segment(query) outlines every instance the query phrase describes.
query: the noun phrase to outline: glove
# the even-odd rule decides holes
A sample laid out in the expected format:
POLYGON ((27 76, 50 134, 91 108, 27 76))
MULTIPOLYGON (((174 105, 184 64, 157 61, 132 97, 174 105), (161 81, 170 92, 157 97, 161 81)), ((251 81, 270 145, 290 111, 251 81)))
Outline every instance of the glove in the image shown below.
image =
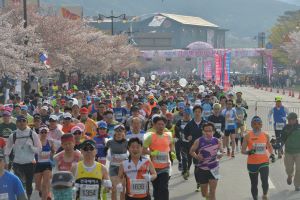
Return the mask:
POLYGON ((103 180, 103 186, 106 188, 112 188, 112 184, 111 180, 103 180))
POLYGON ((256 151, 257 150, 253 149, 248 151, 248 155, 252 155, 256 153, 256 151))
POLYGON ((176 156, 175 152, 171 152, 170 156, 171 154, 171 160, 176 160, 176 156))
POLYGON ((122 183, 120 183, 116 185, 116 188, 117 192, 123 192, 123 187, 122 183))
POLYGON ((143 174, 144 179, 148 182, 151 182, 152 177, 148 172, 147 174, 143 174))
POLYGON ((160 152, 161 151, 155 150, 151 152, 150 155, 153 156, 158 156, 160 152))
POLYGON ((273 154, 271 154, 270 157, 272 163, 275 163, 276 159, 275 161, 275 155, 273 154))

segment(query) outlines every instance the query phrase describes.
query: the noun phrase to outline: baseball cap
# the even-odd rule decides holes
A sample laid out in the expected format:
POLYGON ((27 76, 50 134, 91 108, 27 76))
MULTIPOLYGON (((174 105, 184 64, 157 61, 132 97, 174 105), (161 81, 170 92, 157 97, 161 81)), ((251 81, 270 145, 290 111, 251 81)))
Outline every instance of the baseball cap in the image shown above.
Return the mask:
POLYGON ((42 126, 39 128, 39 132, 41 132, 43 130, 49 131, 49 128, 46 126, 42 126))
POLYGON ((37 113, 33 115, 33 118, 36 119, 41 119, 41 115, 37 113))
POLYGON ((125 130, 125 128, 123 124, 119 124, 115 126, 114 127, 115 132, 116 131, 121 130, 125 130))
POLYGON ((86 107, 82 107, 80 110, 80 114, 88 114, 89 113, 87 108, 86 107))
POLYGON ((83 132, 83 129, 82 128, 78 126, 74 126, 71 130, 71 134, 73 134, 77 131, 83 132))
POLYGON ((55 115, 50 115, 49 120, 58 121, 58 117, 55 115))
POLYGON ((287 119, 298 119, 298 117, 296 113, 292 112, 288 114, 287 119))
POLYGON ((262 119, 258 116, 254 116, 251 121, 251 123, 255 122, 259 122, 262 123, 262 119))
POLYGON ((18 116, 17 117, 17 121, 19 121, 26 120, 27 122, 27 118, 25 116, 21 115, 20 115, 18 116))
POLYGON ((282 97, 280 96, 276 96, 275 99, 275 101, 282 101, 282 97))
POLYGON ((40 108, 48 111, 48 106, 43 106, 40 108))
POLYGON ((84 148, 84 147, 89 145, 94 147, 95 149, 96 145, 96 144, 94 140, 86 140, 80 144, 80 149, 84 148))
POLYGON ((69 113, 64 113, 63 116, 64 119, 68 119, 67 118, 71 119, 72 117, 73 116, 69 113))
POLYGON ((7 111, 4 111, 2 115, 3 116, 11 116, 11 112, 7 111))
POLYGON ((27 111, 28 110, 28 106, 24 105, 22 107, 21 105, 21 110, 23 110, 27 111))
POLYGON ((68 171, 59 171, 53 174, 53 175, 51 184, 53 188, 60 187, 58 188, 64 187, 68 187, 66 188, 73 187, 74 181, 74 179, 72 173, 68 171))
POLYGON ((98 125, 99 128, 103 128, 107 129, 107 124, 104 120, 100 120, 102 121, 99 121, 97 125, 98 125))

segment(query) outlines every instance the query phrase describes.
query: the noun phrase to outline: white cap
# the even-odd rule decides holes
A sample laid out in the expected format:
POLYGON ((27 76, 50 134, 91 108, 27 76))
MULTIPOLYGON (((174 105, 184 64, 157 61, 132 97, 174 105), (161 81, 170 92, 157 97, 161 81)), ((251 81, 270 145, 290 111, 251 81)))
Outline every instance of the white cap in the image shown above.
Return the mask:
POLYGON ((40 108, 48 111, 48 106, 43 106, 40 108))
POLYGON ((195 105, 200 105, 201 107, 201 103, 202 104, 200 99, 198 99, 195 101, 195 105))
POLYGON ((58 121, 58 117, 55 115, 50 115, 49 119, 51 119, 55 121, 58 121))
POLYGON ((64 120, 66 118, 72 118, 72 115, 69 113, 64 113, 63 116, 64 120))

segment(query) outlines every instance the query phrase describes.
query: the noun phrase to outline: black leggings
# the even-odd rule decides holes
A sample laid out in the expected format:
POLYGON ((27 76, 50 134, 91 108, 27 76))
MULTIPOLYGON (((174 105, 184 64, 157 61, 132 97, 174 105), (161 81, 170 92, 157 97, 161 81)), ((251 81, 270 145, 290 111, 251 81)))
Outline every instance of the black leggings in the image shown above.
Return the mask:
POLYGON ((256 200, 258 199, 258 187, 257 189, 258 183, 258 176, 260 173, 260 176, 262 184, 263 194, 266 195, 267 195, 269 187, 268 181, 269 173, 269 167, 267 166, 266 166, 259 168, 259 170, 257 172, 253 173, 249 172, 249 176, 251 181, 251 191, 253 199, 256 200))
POLYGON ((25 186, 28 199, 30 199, 31 194, 32 194, 33 189, 32 186, 35 169, 35 164, 31 163, 25 164, 21 164, 13 163, 13 169, 16 176, 18 176, 21 181, 22 181, 25 186))

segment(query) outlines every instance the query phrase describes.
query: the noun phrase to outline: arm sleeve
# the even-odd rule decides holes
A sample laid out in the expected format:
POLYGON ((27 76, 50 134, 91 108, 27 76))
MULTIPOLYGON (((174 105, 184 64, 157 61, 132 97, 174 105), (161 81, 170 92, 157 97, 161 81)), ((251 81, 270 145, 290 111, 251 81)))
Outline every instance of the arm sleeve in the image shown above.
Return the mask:
POLYGON ((148 134, 145 138, 143 145, 144 148, 148 148, 151 144, 152 139, 152 135, 150 134, 148 134))
POLYGON ((273 109, 274 108, 270 109, 268 116, 268 120, 270 121, 273 114, 273 109))
POLYGON ((6 144, 4 152, 5 156, 9 156, 13 148, 13 132, 9 137, 6 144))
POLYGON ((42 145, 40 140, 38 136, 34 131, 32 134, 32 135, 34 143, 34 145, 32 149, 34 153, 38 153, 42 151, 42 145))

